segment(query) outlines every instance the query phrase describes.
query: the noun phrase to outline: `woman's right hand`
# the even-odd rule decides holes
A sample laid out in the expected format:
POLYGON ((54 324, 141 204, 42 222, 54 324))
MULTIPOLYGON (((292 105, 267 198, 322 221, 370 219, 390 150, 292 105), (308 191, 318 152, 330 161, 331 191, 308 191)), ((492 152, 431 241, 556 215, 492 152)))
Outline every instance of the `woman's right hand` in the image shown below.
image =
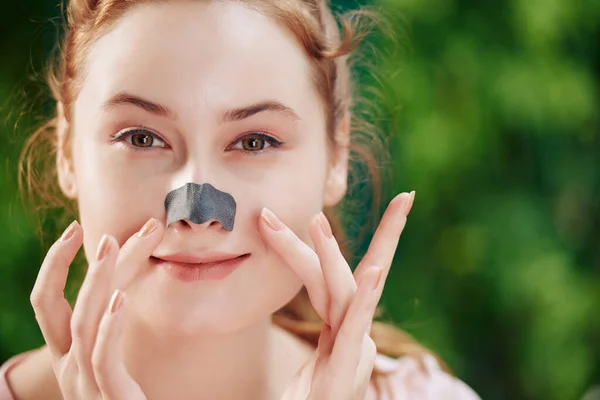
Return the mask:
POLYGON ((127 371, 121 356, 121 338, 124 325, 124 310, 125 297, 123 292, 139 271, 139 266, 143 265, 160 242, 163 234, 163 227, 156 219, 150 219, 138 233, 130 237, 120 250, 114 237, 105 234, 99 244, 95 260, 90 263, 73 311, 63 295, 70 265, 83 242, 83 230, 76 221, 72 223, 59 240, 55 242, 48 252, 41 267, 31 295, 31 302, 39 325, 52 357, 53 369, 63 396, 67 400, 89 400, 93 399, 116 400, 145 400, 146 396, 127 371))

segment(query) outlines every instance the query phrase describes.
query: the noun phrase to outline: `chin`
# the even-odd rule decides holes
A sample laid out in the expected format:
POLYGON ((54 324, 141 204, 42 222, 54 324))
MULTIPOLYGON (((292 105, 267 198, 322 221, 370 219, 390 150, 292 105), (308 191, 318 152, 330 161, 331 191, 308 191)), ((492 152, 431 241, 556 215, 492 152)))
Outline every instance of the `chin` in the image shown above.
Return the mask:
POLYGON ((292 271, 286 268, 263 263, 255 265, 249 263, 243 268, 239 268, 224 279, 216 281, 183 282, 157 269, 152 270, 127 290, 131 316, 152 330, 175 335, 193 336, 211 334, 223 334, 237 331, 249 326, 269 320, 272 314, 290 302, 302 288, 302 283, 292 271))

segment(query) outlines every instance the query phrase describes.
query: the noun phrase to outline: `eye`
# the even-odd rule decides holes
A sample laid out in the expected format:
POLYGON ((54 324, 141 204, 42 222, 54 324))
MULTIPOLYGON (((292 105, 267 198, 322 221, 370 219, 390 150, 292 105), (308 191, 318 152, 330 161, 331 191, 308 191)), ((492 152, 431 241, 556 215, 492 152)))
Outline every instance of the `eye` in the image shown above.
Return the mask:
POLYGON ((262 133, 253 133, 248 135, 244 136, 236 141, 231 148, 251 153, 257 153, 262 151, 267 148, 272 147, 277 148, 284 144, 284 143, 274 138, 269 135, 262 133))
POLYGON ((168 146, 162 138, 155 133, 146 129, 138 128, 128 129, 119 132, 112 136, 114 142, 126 142, 137 149, 141 149, 155 147, 166 148, 168 146))

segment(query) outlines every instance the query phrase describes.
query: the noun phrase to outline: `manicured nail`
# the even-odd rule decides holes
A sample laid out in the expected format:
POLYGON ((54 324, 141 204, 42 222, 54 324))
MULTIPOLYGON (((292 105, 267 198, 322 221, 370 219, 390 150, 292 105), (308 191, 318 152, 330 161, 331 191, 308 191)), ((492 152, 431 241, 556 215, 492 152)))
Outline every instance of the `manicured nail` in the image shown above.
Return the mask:
POLYGON ((270 210, 265 207, 265 208, 262 209, 261 213, 261 217, 266 223, 270 228, 276 231, 282 230, 285 226, 284 225, 270 210))
POLYGON ((411 210, 414 203, 415 195, 416 195, 416 191, 411 191, 413 192, 410 192, 409 198, 406 204, 405 209, 405 214, 408 215, 408 214, 411 210))
POLYGON ((373 274, 374 276, 369 284, 371 289, 374 290, 377 288, 381 279, 383 270, 381 267, 374 266, 369 268, 378 270, 377 271, 377 272, 373 274))
POLYGON ((101 261, 106 255, 109 249, 109 244, 110 246, 109 240, 109 236, 105 234, 101 239, 98 246, 96 256, 97 261, 101 261))
POLYGON ((150 220, 146 222, 146 224, 142 227, 138 233, 138 237, 143 237, 147 236, 153 232, 156 228, 157 227, 157 223, 155 219, 151 218, 150 220))
POLYGON ((319 220, 321 227, 322 230, 324 234, 327 238, 332 238, 333 236, 331 226, 323 212, 322 211, 319 215, 319 220))
POLYGON ((119 310, 123 302, 123 296, 122 292, 118 289, 116 289, 113 293, 109 303, 108 308, 107 310, 109 315, 114 313, 119 310))
POLYGON ((75 231, 79 226, 78 222, 75 219, 68 227, 64 232, 60 239, 62 241, 66 241, 68 240, 74 235, 75 231))

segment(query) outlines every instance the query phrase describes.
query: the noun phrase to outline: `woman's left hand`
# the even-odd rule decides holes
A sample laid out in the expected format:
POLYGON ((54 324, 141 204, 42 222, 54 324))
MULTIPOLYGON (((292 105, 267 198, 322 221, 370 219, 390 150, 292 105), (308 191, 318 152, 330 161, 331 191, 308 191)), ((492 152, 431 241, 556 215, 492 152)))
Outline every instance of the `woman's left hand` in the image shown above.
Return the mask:
POLYGON ((354 274, 342 254, 338 244, 331 232, 331 228, 323 213, 312 220, 308 231, 316 249, 314 250, 302 241, 271 212, 265 208, 261 215, 260 230, 268 245, 275 250, 300 278, 306 287, 311 303, 324 322, 316 351, 309 361, 303 366, 286 390, 282 400, 320 400, 324 399, 365 400, 377 352, 376 347, 370 336, 371 324, 402 232, 414 200, 414 192, 397 195, 390 203, 376 231, 367 253, 356 268, 354 274))

